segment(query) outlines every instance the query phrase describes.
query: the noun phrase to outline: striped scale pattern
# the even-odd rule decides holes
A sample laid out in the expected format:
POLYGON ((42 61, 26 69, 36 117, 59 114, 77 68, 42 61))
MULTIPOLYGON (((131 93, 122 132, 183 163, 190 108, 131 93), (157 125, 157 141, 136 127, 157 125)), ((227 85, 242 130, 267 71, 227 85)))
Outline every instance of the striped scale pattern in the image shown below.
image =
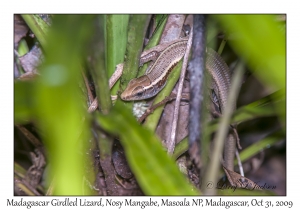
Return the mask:
POLYGON ((149 70, 147 70, 146 74, 138 78, 132 79, 128 84, 128 85, 121 95, 121 99, 126 101, 139 100, 150 98, 154 96, 163 89, 166 83, 168 77, 171 72, 176 64, 181 60, 185 53, 187 43, 187 39, 183 39, 172 44, 165 49, 161 52, 156 60, 149 70))
POLYGON ((231 82, 230 79, 230 71, 227 65, 224 61, 219 54, 212 49, 211 48, 207 48, 206 57, 206 69, 211 77, 213 85, 213 89, 216 90, 217 97, 220 101, 220 106, 221 112, 223 112, 228 98, 229 90, 231 82), (218 88, 221 87, 223 88, 218 88))
POLYGON ((176 65, 181 59, 184 56, 186 48, 187 40, 184 40, 174 43, 161 52, 159 56, 156 60, 154 64, 152 65, 151 69, 148 70, 146 74, 148 76, 152 83, 156 83, 160 82, 164 77, 166 79, 162 82, 165 82, 167 77, 170 72, 172 72, 169 70, 176 65))

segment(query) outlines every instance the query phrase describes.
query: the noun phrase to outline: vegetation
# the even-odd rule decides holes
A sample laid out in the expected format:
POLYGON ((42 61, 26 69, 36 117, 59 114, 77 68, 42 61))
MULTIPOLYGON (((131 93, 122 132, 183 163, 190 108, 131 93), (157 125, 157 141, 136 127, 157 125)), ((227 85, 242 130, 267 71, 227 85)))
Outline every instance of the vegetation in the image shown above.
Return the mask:
MULTIPOLYGON (((68 195, 85 195, 102 194, 94 188, 101 188, 95 184, 100 172, 107 178, 111 169, 106 165, 113 156, 112 148, 116 137, 124 149, 124 154, 143 194, 148 195, 199 195, 203 192, 192 184, 178 168, 174 157, 168 156, 155 132, 164 107, 157 108, 143 125, 139 124, 131 113, 133 102, 125 102, 119 99, 115 102, 111 100, 111 95, 119 94, 126 86, 130 79, 142 73, 138 71, 138 62, 150 21, 155 31, 147 47, 157 45, 167 20, 168 15, 53 15, 51 24, 46 24, 39 15, 22 15, 22 18, 35 36, 34 41, 39 43, 45 57, 38 69, 38 74, 35 78, 26 81, 15 78, 14 111, 15 137, 20 143, 26 139, 31 143, 29 149, 25 150, 28 156, 33 149, 43 147, 48 169, 43 171, 45 183, 39 183, 36 188, 39 194, 68 195), (124 72, 117 84, 110 91, 109 78, 113 73, 115 66, 125 60, 124 72), (92 113, 87 112, 91 100, 89 93, 91 89, 98 98, 100 109, 92 113), (32 143, 32 138, 19 137, 25 133, 19 127, 28 129, 37 138, 39 143, 32 143), (100 156, 95 155, 95 151, 99 151, 100 156), (97 164, 103 165, 100 171, 97 164), (84 78, 92 82, 85 82, 84 78)), ((285 142, 280 145, 280 151, 276 145, 285 140, 286 124, 286 71, 285 20, 277 20, 275 15, 212 15, 207 18, 207 44, 218 49, 225 39, 227 43, 222 54, 228 64, 238 59, 243 60, 252 79, 259 82, 264 91, 247 93, 248 77, 242 87, 237 108, 230 122, 239 124, 242 139, 254 131, 250 128, 256 125, 266 125, 259 139, 246 145, 240 152, 241 162, 245 162, 266 149, 270 151, 275 147, 274 153, 285 150, 285 142)), ((162 101, 173 89, 179 76, 180 63, 173 72, 167 86, 157 97, 154 103, 162 101)), ((19 152, 15 149, 15 177, 21 180, 28 175, 28 169, 22 164, 19 152)), ((175 148, 176 158, 187 150, 187 137, 175 148)), ((32 44, 27 37, 22 38, 24 44, 19 44, 16 50, 20 52, 28 50, 32 44)), ((219 129, 219 120, 213 120, 207 127, 207 136, 219 129)), ((24 188, 18 185, 26 193, 38 194, 25 184, 24 188)), ((260 195, 267 193, 258 191, 250 193, 260 195)), ((24 75, 24 70, 20 66, 19 73, 24 75)), ((222 178, 223 171, 217 176, 222 178)), ((140 71, 145 71, 146 67, 142 67, 140 71)), ((225 194, 221 190, 218 194, 225 194)), ((248 193, 241 190, 241 194, 248 193)))

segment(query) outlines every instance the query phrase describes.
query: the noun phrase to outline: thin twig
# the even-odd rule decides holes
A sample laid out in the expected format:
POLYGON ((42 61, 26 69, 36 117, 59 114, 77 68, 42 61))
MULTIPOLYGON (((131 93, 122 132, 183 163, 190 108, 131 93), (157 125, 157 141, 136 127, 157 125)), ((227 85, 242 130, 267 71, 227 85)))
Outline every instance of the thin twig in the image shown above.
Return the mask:
POLYGON ((38 147, 42 146, 42 144, 39 139, 34 136, 30 131, 23 126, 19 125, 16 125, 16 126, 26 137, 34 146, 38 148, 38 147))
POLYGON ((87 92, 88 95, 89 105, 93 102, 94 98, 91 90, 88 83, 88 80, 84 72, 83 71, 82 69, 81 74, 82 72, 82 77, 83 77, 87 92))
POLYGON ((29 193, 26 195, 33 195, 30 193, 32 193, 37 196, 41 196, 41 194, 33 187, 25 180, 17 180, 16 179, 15 184, 26 193, 29 193))
POLYGON ((218 50, 218 54, 221 55, 224 49, 227 42, 227 37, 226 36, 223 38, 218 50))
MULTIPOLYGON (((146 111, 138 120, 139 123, 143 122, 146 117, 152 113, 153 113, 154 110, 163 105, 171 101, 176 99, 177 96, 176 95, 172 93, 171 95, 167 97, 163 100, 160 102, 156 104, 151 106, 151 107, 146 110, 146 111)), ((183 100, 189 100, 189 94, 187 95, 182 95, 181 98, 183 100)))
POLYGON ((55 178, 53 178, 47 190, 45 195, 48 196, 54 195, 53 194, 54 188, 55 178))
POLYGON ((240 175, 244 177, 244 173, 242 164, 239 154, 238 150, 235 151, 235 152, 238 163, 239 168, 240 172, 240 175))
POLYGON ((189 55, 192 43, 193 34, 193 30, 191 27, 191 31, 189 39, 187 44, 186 53, 185 53, 182 67, 181 72, 177 94, 175 105, 174 114, 172 124, 171 134, 167 141, 167 149, 169 154, 172 154, 174 151, 176 134, 178 118, 179 114, 179 109, 181 96, 183 85, 184 80, 188 62, 189 55))

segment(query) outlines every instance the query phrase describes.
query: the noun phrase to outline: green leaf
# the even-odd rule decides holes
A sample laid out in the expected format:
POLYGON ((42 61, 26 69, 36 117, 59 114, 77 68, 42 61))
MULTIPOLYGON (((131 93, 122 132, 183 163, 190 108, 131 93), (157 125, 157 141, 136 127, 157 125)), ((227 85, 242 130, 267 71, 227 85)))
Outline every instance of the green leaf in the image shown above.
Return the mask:
POLYGON ((145 34, 150 20, 151 15, 130 15, 128 30, 128 36, 126 54, 125 62, 123 72, 121 79, 121 89, 125 89, 128 83, 131 79, 136 77, 138 70, 139 62, 138 62, 141 54, 142 48, 144 41, 145 34))
POLYGON ((274 88, 285 88, 286 67, 286 58, 285 33, 280 30, 280 24, 276 20, 274 15, 215 15, 214 17, 222 24, 229 34, 234 34, 238 37, 229 41, 232 46, 247 62, 252 69, 254 74, 264 83, 274 88))
MULTIPOLYGON (((264 117, 277 116, 278 112, 275 108, 277 107, 281 107, 280 111, 285 113, 285 109, 286 99, 285 92, 282 90, 280 90, 249 104, 241 107, 236 110, 233 114, 231 121, 232 125, 234 123, 240 123, 255 119, 264 117)), ((214 119, 209 123, 208 128, 208 134, 210 134, 216 131, 218 127, 217 128, 219 120, 220 119, 214 119)))
POLYGON ((94 28, 95 28, 92 40, 91 39, 89 50, 90 54, 89 55, 89 66, 91 70, 91 73, 95 86, 97 98, 100 110, 104 113, 108 113, 112 105, 111 101, 109 84, 105 59, 105 26, 106 24, 105 19, 105 15, 98 15, 94 22, 94 28))
MULTIPOLYGON (((158 22, 158 25, 150 38, 150 39, 146 46, 144 50, 147 50, 159 44, 160 39, 167 21, 167 15, 162 15, 158 22)), ((139 77, 145 74, 145 72, 149 66, 148 63, 146 63, 139 69, 138 76, 139 77)), ((157 21, 158 17, 155 16, 155 20, 157 21)))
POLYGON ((29 49, 27 44, 25 40, 23 39, 19 42, 18 51, 19 56, 22 56, 25 55, 28 51, 29 53, 29 49))
POLYGON ((33 87, 34 89, 32 82, 26 82, 16 81, 14 84, 14 121, 16 124, 20 124, 25 123, 32 119, 33 119, 34 112, 36 104, 36 100, 33 96, 33 87))
POLYGON ((47 44, 45 47, 45 60, 40 69, 41 75, 36 82, 34 96, 38 101, 35 111, 36 121, 44 137, 43 141, 47 149, 49 155, 50 171, 48 178, 48 182, 55 176, 54 195, 79 195, 83 194, 82 180, 84 173, 84 160, 79 152, 83 149, 84 142, 87 142, 88 136, 88 121, 83 119, 86 114, 83 104, 86 103, 81 96, 78 84, 81 78, 80 69, 87 43, 93 32, 93 21, 96 16, 90 15, 58 15, 54 17, 52 26, 47 37, 47 44))
MULTIPOLYGON (((242 151, 240 154, 240 158, 242 162, 246 161, 246 160, 259 153, 259 152, 271 147, 271 146, 280 141, 285 137, 282 131, 279 131, 257 142, 242 150, 242 151)), ((235 160, 235 165, 237 164, 237 160, 235 160)))
POLYGON ((36 15, 25 15, 25 14, 21 16, 25 21, 31 30, 37 38, 43 47, 45 47, 46 41, 46 36, 48 32, 49 28, 49 27, 46 23, 40 16, 36 15))
MULTIPOLYGON (((167 84, 158 94, 155 98, 153 104, 157 104, 170 95, 178 80, 180 76, 180 72, 182 67, 182 59, 174 68, 171 72, 168 78, 167 84)), ((148 116, 144 124, 144 126, 153 131, 155 131, 156 128, 160 118, 162 112, 164 108, 164 106, 161 106, 157 108, 154 113, 148 116)))
MULTIPOLYGON (((110 77, 114 72, 117 64, 119 64, 123 62, 126 48, 127 38, 128 25, 129 19, 129 15, 106 15, 106 37, 105 35, 106 41, 106 59, 108 75, 110 77)), ((119 87, 119 80, 112 89, 111 93, 116 94, 119 87)))
MULTIPOLYGON (((123 91, 126 87, 129 81, 137 76, 138 73, 139 61, 142 50, 144 39, 151 15, 130 15, 128 29, 128 36, 126 48, 126 52, 125 59, 122 76, 121 75, 120 82, 120 90, 123 91)), ((132 103, 128 102, 124 104, 129 107, 132 107, 132 103)))
POLYGON ((126 156, 138 182, 146 195, 195 195, 200 194, 186 180, 177 167, 174 161, 171 157, 169 157, 159 141, 151 131, 139 125, 131 114, 130 110, 125 107, 123 104, 118 101, 109 115, 104 115, 98 114, 97 117, 98 122, 102 128, 116 135, 120 136, 120 140, 124 147, 126 156))
POLYGON ((22 166, 15 162, 14 163, 14 172, 15 176, 16 176, 21 179, 24 179, 26 175, 26 171, 22 166))
POLYGON ((181 155, 188 150, 188 137, 185 138, 175 145, 174 153, 172 155, 173 158, 176 159, 181 155))

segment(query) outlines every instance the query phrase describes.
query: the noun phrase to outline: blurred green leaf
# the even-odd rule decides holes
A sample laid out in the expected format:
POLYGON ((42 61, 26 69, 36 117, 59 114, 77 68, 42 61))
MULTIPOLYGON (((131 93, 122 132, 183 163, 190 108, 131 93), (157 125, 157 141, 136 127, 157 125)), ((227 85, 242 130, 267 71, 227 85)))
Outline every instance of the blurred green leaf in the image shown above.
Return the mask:
POLYGON ((18 50, 18 52, 19 56, 23 56, 24 55, 28 52, 29 52, 29 49, 27 43, 23 38, 19 43, 18 50))
POLYGON ((25 123, 33 119, 33 118, 35 107, 36 100, 33 95, 34 86, 33 86, 32 82, 26 82, 16 81, 14 84, 14 93, 14 120, 15 124, 20 124, 25 123))
POLYGON ((279 24, 276 20, 274 15, 215 15, 214 17, 221 23, 228 32, 228 34, 237 37, 231 39, 229 42, 236 51, 242 56, 252 69, 254 74, 265 84, 277 89, 285 88, 286 66, 286 58, 285 33, 280 30, 279 24))
POLYGON ((45 47, 46 41, 46 36, 48 32, 49 28, 49 27, 46 23, 41 17, 37 15, 33 15, 23 14, 22 17, 25 21, 31 30, 37 38, 40 43, 43 47, 45 47))
POLYGON ((90 15, 55 15, 52 26, 47 37, 47 44, 45 48, 46 59, 40 69, 41 75, 38 79, 36 85, 34 95, 38 100, 35 112, 37 117, 37 124, 41 129, 45 137, 44 142, 48 150, 51 175, 49 178, 55 177, 54 195, 79 195, 83 193, 82 184, 84 160, 79 152, 83 149, 81 143, 87 140, 87 131, 88 127, 87 122, 82 120, 86 113, 83 104, 85 103, 80 96, 80 91, 78 87, 81 75, 80 70, 81 62, 85 53, 87 42, 90 39, 93 32, 93 20, 96 16, 90 15))
POLYGON ((93 36, 90 42, 89 53, 90 51, 89 58, 89 63, 90 70, 95 87, 98 102, 100 111, 104 113, 108 113, 112 105, 111 101, 108 75, 105 59, 105 26, 106 24, 105 19, 105 15, 98 15, 94 22, 94 31, 93 36))
POLYGON ((14 173, 17 178, 21 179, 25 178, 26 172, 26 171, 22 166, 15 162, 14 163, 14 173))
POLYGON ((98 114, 97 117, 99 125, 109 132, 119 135, 123 146, 124 146, 126 157, 141 187, 146 195, 195 195, 199 194, 186 180, 177 167, 174 161, 169 157, 159 141, 150 130, 144 128, 139 125, 131 114, 130 110, 125 107, 118 101, 109 115, 104 115, 98 114))

